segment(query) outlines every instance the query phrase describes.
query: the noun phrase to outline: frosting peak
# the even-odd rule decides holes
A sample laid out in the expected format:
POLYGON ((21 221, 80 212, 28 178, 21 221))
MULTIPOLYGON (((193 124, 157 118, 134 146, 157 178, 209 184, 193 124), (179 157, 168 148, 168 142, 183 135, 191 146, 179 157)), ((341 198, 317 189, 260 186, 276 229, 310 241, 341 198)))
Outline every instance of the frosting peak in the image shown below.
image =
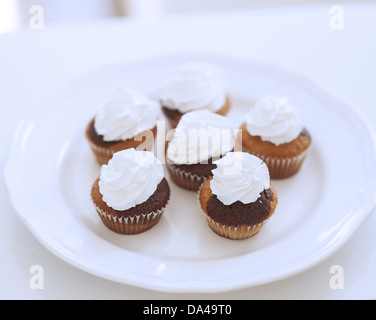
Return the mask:
POLYGON ((268 95, 258 101, 254 107, 249 111, 246 117, 246 127, 248 132, 252 135, 260 136, 262 140, 271 142, 276 145, 290 142, 299 136, 299 135, 303 129, 303 124, 296 109, 288 98, 282 96, 272 95, 268 95))
POLYGON ((189 112, 183 115, 177 127, 174 132, 174 137, 170 142, 167 151, 167 158, 171 163, 178 164, 189 164, 206 163, 209 158, 217 158, 234 149, 235 126, 229 118, 213 113, 208 110, 199 110, 189 112))
POLYGON ((268 169, 265 163, 257 157, 248 153, 242 152, 229 152, 222 158, 213 163, 217 165, 217 169, 212 170, 213 178, 210 182, 210 186, 212 191, 223 204, 229 205, 237 201, 239 201, 245 204, 254 202, 260 197, 260 193, 270 187, 270 178, 268 169))
POLYGON ((127 90, 120 90, 111 98, 104 102, 95 119, 95 129, 98 134, 103 136, 104 141, 113 141, 130 139, 143 131, 152 129, 156 125, 159 114, 159 105, 157 101, 154 101, 143 95, 139 92, 134 90, 129 89, 127 90))
POLYGON ((133 148, 117 152, 107 164, 102 166, 100 175, 99 186, 104 201, 108 206, 120 211, 126 210, 144 202, 154 193, 164 176, 164 171, 162 165, 152 152, 144 151, 137 151, 133 148))
POLYGON ((225 104, 226 98, 226 93, 225 84, 220 69, 213 65, 205 63, 189 63, 181 66, 178 72, 163 86, 159 90, 158 95, 162 105, 168 108, 177 110, 182 113, 200 109, 207 109, 214 112, 219 110, 225 104))

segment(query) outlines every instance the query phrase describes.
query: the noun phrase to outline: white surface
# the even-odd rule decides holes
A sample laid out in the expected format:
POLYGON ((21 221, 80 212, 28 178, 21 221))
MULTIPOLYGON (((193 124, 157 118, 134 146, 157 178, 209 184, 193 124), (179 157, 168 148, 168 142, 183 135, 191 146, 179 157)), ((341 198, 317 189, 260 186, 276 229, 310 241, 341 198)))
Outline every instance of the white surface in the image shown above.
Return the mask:
MULTIPOLYGON (((8 117, 1 117, 1 150, 6 151, 15 128, 24 115, 30 115, 41 109, 60 88, 80 75, 109 64, 157 54, 179 52, 191 52, 219 53, 281 65, 286 69, 309 77, 330 93, 363 114, 375 128, 376 111, 372 103, 372 80, 376 70, 373 61, 376 51, 371 39, 376 29, 375 23, 372 18, 376 10, 375 5, 345 5, 345 30, 332 30, 329 26, 330 15, 328 6, 277 11, 273 10, 260 10, 253 13, 248 11, 216 14, 174 17, 151 25, 139 24, 135 21, 111 21, 88 25, 58 26, 40 31, 28 31, 0 38, 1 48, 7 48, 1 55, 1 67, 0 84, 3 89, 0 102, 8 117)), ((70 298, 97 299, 102 298, 143 299, 218 298, 240 299, 263 298, 318 298, 322 299, 375 298, 376 277, 374 271, 376 264, 375 232, 376 222, 374 214, 340 250, 316 266, 294 277, 264 285, 225 293, 211 294, 163 294, 116 283, 98 278, 81 271, 60 260, 39 244, 19 220, 9 202, 3 181, 2 183, 3 223, 0 248, 3 258, 0 296, 4 298, 39 299, 70 298), (43 290, 32 290, 29 285, 30 276, 29 270, 32 265, 42 265, 45 277, 43 290), (328 284, 333 275, 329 273, 331 265, 341 265, 344 271, 344 289, 332 290, 328 284)), ((3 152, 1 160, 3 165, 8 152, 3 152)))

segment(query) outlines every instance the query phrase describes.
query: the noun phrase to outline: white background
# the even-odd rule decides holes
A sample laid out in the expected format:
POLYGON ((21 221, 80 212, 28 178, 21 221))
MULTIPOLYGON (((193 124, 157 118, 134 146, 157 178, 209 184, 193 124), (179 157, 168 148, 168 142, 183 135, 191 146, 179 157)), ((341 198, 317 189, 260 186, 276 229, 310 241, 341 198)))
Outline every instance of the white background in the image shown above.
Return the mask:
MULTIPOLYGON (((376 5, 372 3, 344 4, 344 30, 335 30, 330 27, 330 4, 311 6, 242 10, 227 12, 181 14, 148 21, 131 18, 100 21, 72 22, 68 24, 46 24, 42 30, 31 30, 27 25, 17 33, 0 36, 0 107, 3 115, 0 119, 0 165, 4 166, 13 133, 23 116, 37 112, 59 89, 79 76, 106 65, 159 54, 184 53, 190 52, 228 55, 273 64, 310 78, 326 91, 356 110, 376 129, 376 110, 373 97, 376 71, 375 55, 376 5)), ((0 187, 3 220, 0 229, 0 253, 2 258, 0 274, 0 298, 5 299, 347 299, 376 299, 376 252, 374 235, 376 230, 376 219, 374 215, 367 220, 345 246, 327 260, 300 274, 274 283, 241 290, 216 294, 178 294, 160 293, 115 283, 92 276, 65 263, 46 250, 30 233, 18 219, 8 198, 5 183, 1 178, 0 187), (331 265, 343 266, 345 285, 344 290, 334 290, 329 287, 331 265), (29 270, 32 265, 41 265, 44 270, 44 290, 31 290, 29 283, 31 276, 29 270)))

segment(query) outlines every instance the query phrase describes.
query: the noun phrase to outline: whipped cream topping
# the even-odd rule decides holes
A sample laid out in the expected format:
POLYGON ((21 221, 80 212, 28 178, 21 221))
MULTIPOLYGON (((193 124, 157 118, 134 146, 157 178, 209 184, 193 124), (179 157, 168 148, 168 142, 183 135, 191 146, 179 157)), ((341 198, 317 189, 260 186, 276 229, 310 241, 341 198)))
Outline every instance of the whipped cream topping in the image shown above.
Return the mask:
POLYGON ((240 152, 229 152, 222 158, 214 162, 217 166, 217 168, 212 170, 213 178, 210 182, 210 187, 212 191, 223 204, 229 205, 237 201, 239 201, 245 204, 255 202, 259 197, 261 192, 270 187, 270 180, 269 171, 265 163, 257 157, 248 153, 240 152))
POLYGON ((144 151, 136 151, 134 148, 116 152, 107 165, 102 165, 101 170, 99 184, 100 192, 103 196, 103 200, 108 206, 120 211, 126 210, 144 202, 156 191, 158 185, 164 177, 164 171, 161 162, 156 158, 152 152, 144 151))
POLYGON ((260 136, 263 141, 268 141, 276 145, 290 142, 299 136, 299 135, 303 129, 303 124, 297 110, 289 99, 285 97, 276 95, 269 95, 257 101, 254 107, 250 110, 246 116, 246 126, 247 130, 251 135, 260 136))
POLYGON ((163 86, 159 90, 157 94, 162 105, 168 108, 184 113, 195 110, 202 109, 206 109, 215 112, 222 108, 226 100, 226 91, 224 79, 220 69, 213 65, 205 63, 189 63, 181 66, 180 70, 163 86))
POLYGON ((115 95, 103 103, 101 108, 96 116, 94 125, 97 133, 103 136, 104 141, 114 141, 131 139, 137 135, 137 134, 155 127, 159 116, 160 108, 158 102, 150 99, 136 90, 127 89, 129 90, 118 90, 115 95))
POLYGON ((192 111, 183 115, 177 127, 174 131, 173 139, 170 142, 167 151, 167 160, 174 164, 189 164, 206 163, 209 158, 217 158, 234 149, 235 130, 235 126, 231 119, 217 114, 205 109, 203 110, 192 111))

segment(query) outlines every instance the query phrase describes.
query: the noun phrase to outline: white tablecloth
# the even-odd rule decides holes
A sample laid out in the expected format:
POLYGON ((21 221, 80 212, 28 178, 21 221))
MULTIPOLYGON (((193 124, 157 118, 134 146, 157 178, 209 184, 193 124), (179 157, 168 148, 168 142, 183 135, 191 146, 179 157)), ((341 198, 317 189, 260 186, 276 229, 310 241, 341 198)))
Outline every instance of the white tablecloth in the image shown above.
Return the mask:
MULTIPOLYGON (((4 166, 13 133, 23 116, 36 112, 60 88, 78 77, 101 67, 120 62, 172 53, 203 53, 227 55, 275 65, 310 78, 330 94, 357 110, 376 129, 376 109, 372 95, 375 91, 376 58, 376 3, 353 4, 343 3, 343 29, 333 28, 329 5, 234 11, 171 16, 164 19, 147 23, 131 19, 98 21, 53 25, 45 25, 42 30, 25 29, 14 34, 0 36, 0 103, 2 114, 0 118, 0 164, 4 166)), ((0 298, 5 299, 376 299, 376 216, 372 215, 340 250, 321 263, 300 274, 272 283, 235 291, 211 294, 184 294, 162 293, 111 282, 86 273, 62 261, 47 250, 37 241, 17 217, 8 197, 3 177, 0 182, 0 189, 2 220, 0 231, 1 270, 0 275, 0 298), (332 289, 330 285, 330 267, 339 264, 344 270, 344 289, 332 289), (32 289, 30 267, 34 265, 42 265, 44 272, 44 290, 32 289)))

